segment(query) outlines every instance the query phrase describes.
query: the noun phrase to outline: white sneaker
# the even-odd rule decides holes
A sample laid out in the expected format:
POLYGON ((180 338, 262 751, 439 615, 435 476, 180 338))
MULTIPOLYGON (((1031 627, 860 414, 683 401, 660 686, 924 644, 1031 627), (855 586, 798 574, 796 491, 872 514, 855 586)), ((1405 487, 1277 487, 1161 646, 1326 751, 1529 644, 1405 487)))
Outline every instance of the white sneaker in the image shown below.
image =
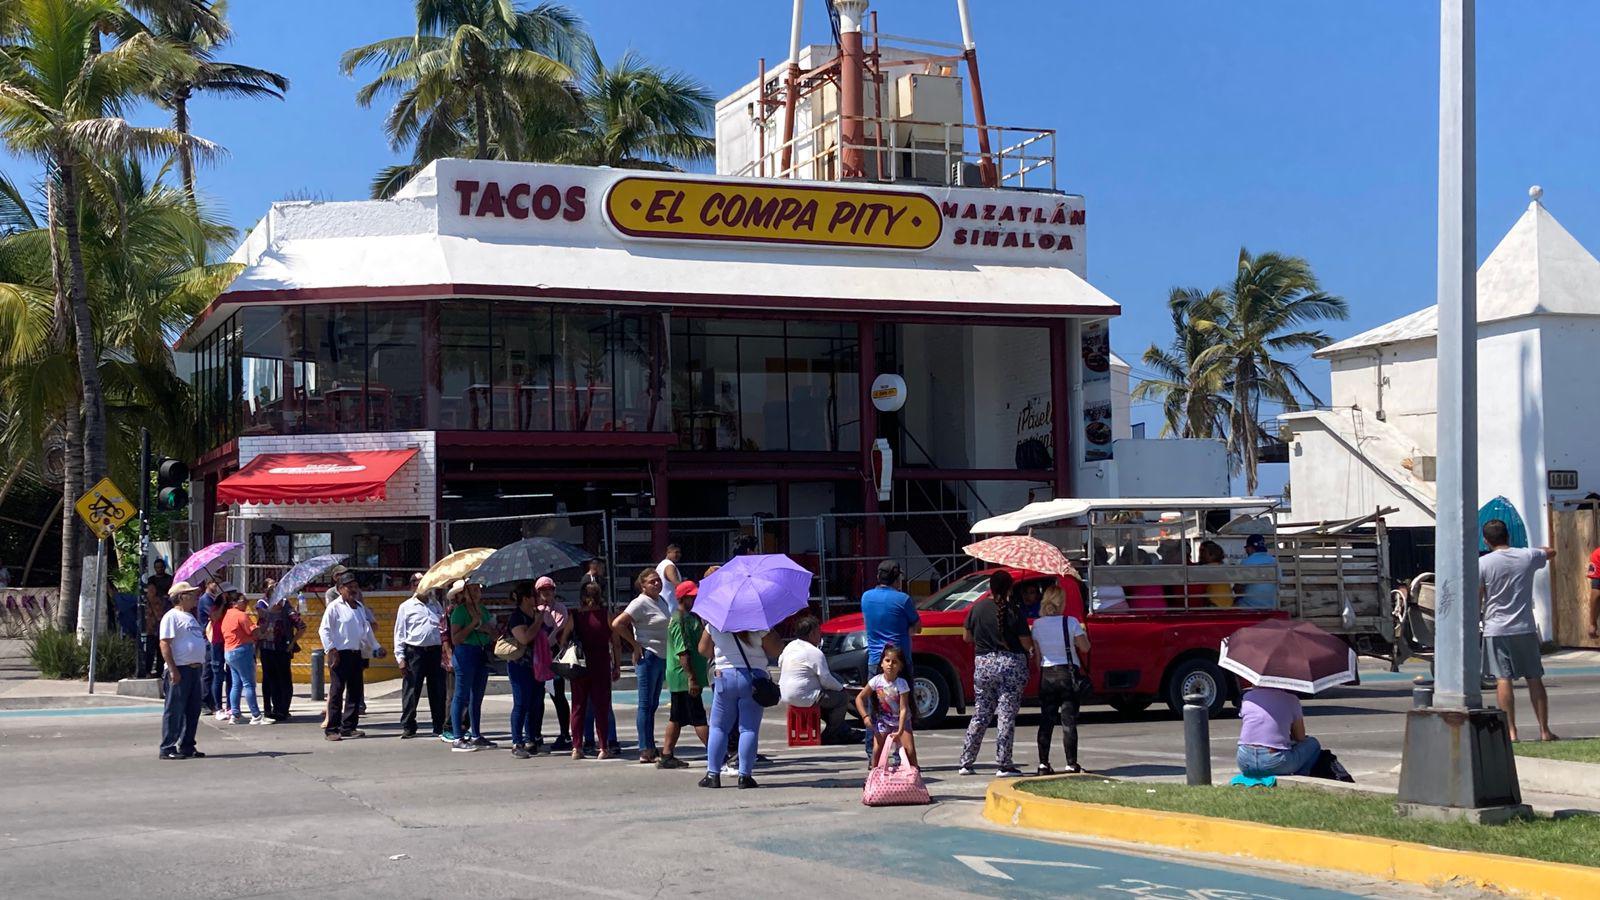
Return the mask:
POLYGON ((256 715, 250 719, 249 724, 253 726, 258 726, 270 724, 270 720, 267 720, 264 716, 256 715))
POLYGON ((739 774, 738 766, 734 763, 725 763, 724 767, 721 770, 721 775, 731 777, 737 777, 739 774))
POLYGON ((997 768, 995 778, 1012 778, 1019 777, 1023 774, 1020 770, 1014 767, 1003 767, 997 768))
POLYGON ((971 776, 976 774, 976 770, 970 765, 963 765, 958 770, 957 774, 961 776, 971 776))
POLYGON ((228 724, 236 725, 245 725, 249 723, 242 717, 232 716, 227 720, 228 724))
POLYGON ((231 713, 224 709, 220 709, 214 714, 217 721, 228 721, 231 717, 231 713))

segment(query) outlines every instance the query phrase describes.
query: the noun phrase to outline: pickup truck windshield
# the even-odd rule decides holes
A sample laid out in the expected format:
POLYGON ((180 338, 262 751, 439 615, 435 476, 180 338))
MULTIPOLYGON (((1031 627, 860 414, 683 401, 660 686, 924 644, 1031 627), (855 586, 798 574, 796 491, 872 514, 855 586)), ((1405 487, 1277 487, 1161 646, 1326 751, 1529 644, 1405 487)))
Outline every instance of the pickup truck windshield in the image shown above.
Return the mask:
POLYGON ((988 590, 989 574, 974 574, 963 577, 919 602, 918 609, 925 611, 947 611, 961 609, 981 598, 988 590))

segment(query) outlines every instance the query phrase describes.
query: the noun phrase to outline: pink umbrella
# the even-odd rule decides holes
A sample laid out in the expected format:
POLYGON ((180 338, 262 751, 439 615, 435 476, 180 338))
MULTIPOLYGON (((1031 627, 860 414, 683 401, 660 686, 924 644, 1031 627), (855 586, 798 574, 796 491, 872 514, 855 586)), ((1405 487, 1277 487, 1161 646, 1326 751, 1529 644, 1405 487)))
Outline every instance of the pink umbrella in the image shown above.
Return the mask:
POLYGON ((233 561, 242 547, 239 542, 218 542, 206 546, 190 555, 177 570, 174 574, 174 581, 183 581, 198 585, 205 577, 213 578, 224 568, 233 561))
POLYGON ((964 547, 963 551, 974 558, 996 564, 1046 574, 1079 576, 1072 564, 1057 547, 1037 538, 1023 535, 1004 535, 990 538, 964 547))

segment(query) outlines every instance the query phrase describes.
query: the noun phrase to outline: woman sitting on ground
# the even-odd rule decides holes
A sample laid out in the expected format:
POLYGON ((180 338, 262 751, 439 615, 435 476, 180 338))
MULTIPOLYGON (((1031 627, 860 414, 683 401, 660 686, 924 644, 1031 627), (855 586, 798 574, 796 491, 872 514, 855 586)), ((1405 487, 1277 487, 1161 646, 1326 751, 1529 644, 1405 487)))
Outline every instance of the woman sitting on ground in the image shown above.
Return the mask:
POLYGON ((1241 699, 1240 712, 1242 723, 1237 752, 1237 761, 1241 774, 1251 779, 1277 775, 1308 775, 1320 755, 1322 747, 1316 738, 1307 736, 1301 702, 1296 694, 1284 690, 1257 686, 1246 691, 1241 699))

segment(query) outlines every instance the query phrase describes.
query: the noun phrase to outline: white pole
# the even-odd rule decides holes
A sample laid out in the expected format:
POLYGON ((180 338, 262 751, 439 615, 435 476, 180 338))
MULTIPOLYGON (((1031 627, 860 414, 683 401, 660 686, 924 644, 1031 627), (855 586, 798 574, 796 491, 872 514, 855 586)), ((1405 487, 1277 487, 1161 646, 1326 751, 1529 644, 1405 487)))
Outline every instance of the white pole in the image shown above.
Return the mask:
POLYGON ((90 627, 90 655, 88 673, 88 694, 95 694, 98 635, 101 624, 101 612, 106 583, 105 568, 107 539, 102 537, 98 543, 95 571, 96 584, 93 589, 92 616, 90 627))
POLYGON ((970 50, 975 48, 975 43, 973 37, 967 0, 957 0, 957 5, 964 49, 970 50))
POLYGON ((798 65, 801 48, 802 36, 802 25, 805 0, 794 0, 792 17, 790 49, 788 61, 791 66, 798 65))
POLYGON ((1436 708, 1481 708, 1478 620, 1477 451, 1475 162, 1475 65, 1474 0, 1441 0, 1441 22, 1438 218, 1438 402, 1437 545, 1436 708))

